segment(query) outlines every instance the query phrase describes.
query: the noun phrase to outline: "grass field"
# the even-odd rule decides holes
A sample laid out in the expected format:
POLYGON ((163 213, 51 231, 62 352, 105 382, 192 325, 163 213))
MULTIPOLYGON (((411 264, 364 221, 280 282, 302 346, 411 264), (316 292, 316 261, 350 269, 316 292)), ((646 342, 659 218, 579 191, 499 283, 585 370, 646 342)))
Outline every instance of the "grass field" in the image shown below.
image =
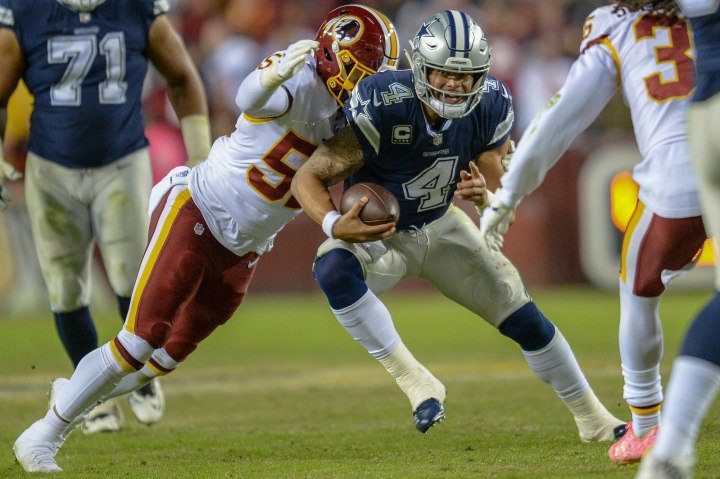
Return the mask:
MULTIPOLYGON (((88 436, 75 432, 57 457, 68 478, 610 478, 633 478, 636 469, 613 466, 606 457, 608 444, 586 444, 579 441, 573 419, 548 386, 534 378, 515 345, 469 313, 434 293, 400 294, 385 297, 407 346, 448 386, 447 419, 424 436, 413 428, 409 403, 388 374, 336 322, 321 296, 249 296, 235 318, 209 338, 181 368, 163 381, 168 401, 165 419, 151 428, 135 423, 125 403, 126 428, 122 433, 88 436)), ((13 317, 0 319, 0 478, 27 477, 12 457, 12 443, 21 431, 46 411, 45 393, 51 378, 70 374, 70 365, 62 350, 49 314, 39 314, 37 318, 13 317)), ((563 330, 600 399, 618 416, 626 420, 629 415, 623 401, 617 342, 618 302, 614 294, 577 288, 535 291, 535 299, 543 311, 563 330)), ((665 380, 685 327, 708 295, 669 293, 661 305, 666 337, 665 380)), ((720 478, 720 412, 715 404, 702 428, 697 478, 720 478)), ((99 333, 105 341, 119 329, 119 320, 109 313, 98 318, 99 333)))

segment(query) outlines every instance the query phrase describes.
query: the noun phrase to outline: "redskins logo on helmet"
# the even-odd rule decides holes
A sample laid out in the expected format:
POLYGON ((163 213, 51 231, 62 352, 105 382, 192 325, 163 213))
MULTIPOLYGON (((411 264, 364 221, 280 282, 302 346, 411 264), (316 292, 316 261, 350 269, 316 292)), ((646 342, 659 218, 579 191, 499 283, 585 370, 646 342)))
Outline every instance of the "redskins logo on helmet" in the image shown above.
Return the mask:
POLYGON ((315 39, 320 45, 315 55, 318 74, 325 80, 329 91, 342 107, 355 85, 363 78, 383 69, 395 69, 398 57, 399 43, 395 28, 386 16, 374 9, 361 5, 352 4, 339 7, 329 13, 319 29, 315 39))

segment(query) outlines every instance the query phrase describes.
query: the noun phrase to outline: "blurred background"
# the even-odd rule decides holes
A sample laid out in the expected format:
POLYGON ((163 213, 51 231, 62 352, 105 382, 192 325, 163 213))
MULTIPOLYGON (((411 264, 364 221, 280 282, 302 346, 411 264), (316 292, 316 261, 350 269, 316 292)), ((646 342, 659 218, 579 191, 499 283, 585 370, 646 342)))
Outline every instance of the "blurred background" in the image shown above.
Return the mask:
MULTIPOLYGON (((504 251, 515 263, 530 288, 577 283, 610 290, 616 288, 622 228, 632 212, 636 191, 627 171, 639 158, 628 113, 619 94, 594 124, 579 137, 547 177, 543 185, 520 205, 515 223, 508 234, 504 251)), ((536 111, 561 87, 571 64, 577 56, 585 17, 595 8, 607 2, 588 0, 369 0, 361 3, 380 9, 394 22, 404 48, 424 19, 439 10, 456 9, 469 13, 484 29, 493 50, 492 75, 508 83, 513 93, 517 123, 512 137, 518 139, 536 111)), ((347 2, 321 0, 171 0, 170 18, 182 35, 207 88, 213 138, 232 132, 239 112, 233 100, 241 80, 267 56, 302 38, 312 38, 327 12, 347 2)), ((10 185, 15 201, 0 218, 0 314, 36 308, 47 309, 43 283, 36 262, 24 201, 21 181, 10 185)), ((280 233, 275 249, 262 258, 251 292, 318 292, 310 271, 315 249, 325 237, 319 227, 302 214, 280 233)), ((149 72, 144 89, 144 108, 156 179, 186 160, 177 120, 169 105, 163 83, 153 71, 149 72)), ((11 101, 5 143, 5 157, 17 165, 24 164, 31 98, 21 85, 11 101)), ((710 288, 710 268, 700 266, 675 288, 710 288)), ((107 295, 102 270, 94 272, 95 295, 107 295)), ((422 282, 409 281, 401 289, 425 289, 422 282)), ((701 264, 711 264, 715 255, 708 247, 701 264)), ((400 68, 408 66, 404 57, 400 68)))

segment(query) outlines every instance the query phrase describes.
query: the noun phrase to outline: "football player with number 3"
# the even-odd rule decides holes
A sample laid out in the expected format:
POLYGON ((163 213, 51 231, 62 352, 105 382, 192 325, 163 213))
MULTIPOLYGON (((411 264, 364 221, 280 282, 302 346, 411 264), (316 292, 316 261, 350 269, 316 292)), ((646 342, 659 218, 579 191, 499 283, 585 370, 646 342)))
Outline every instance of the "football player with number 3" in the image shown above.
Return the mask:
POLYGON ((625 398, 633 416, 627 432, 608 452, 611 461, 620 464, 636 463, 654 442, 663 398, 659 364, 663 353, 663 335, 658 311, 660 298, 671 280, 692 268, 706 238, 695 177, 691 166, 686 134, 686 113, 694 82, 692 45, 687 22, 679 16, 676 3, 671 0, 650 1, 623 1, 596 9, 587 17, 579 57, 574 63, 564 86, 536 116, 519 142, 501 188, 481 218, 481 231, 488 243, 499 250, 513 210, 524 197, 536 188, 573 139, 593 122, 620 87, 628 103, 642 160, 633 168, 633 177, 639 186, 639 199, 624 236, 619 283, 620 311, 619 340, 625 398))
MULTIPOLYGON (((675 359, 668 385, 661 426, 658 431, 655 445, 643 459, 638 470, 637 479, 693 479, 696 458, 695 449, 701 424, 720 389, 720 349, 718 345, 720 338, 720 265, 715 265, 715 294, 698 314, 686 334, 679 356, 675 359)), ((682 11, 689 19, 696 51, 696 88, 689 107, 687 127, 691 158, 696 172, 704 221, 710 235, 720 239, 720 141, 717 134, 717 125, 720 120, 720 0, 679 0, 682 11)))
POLYGON ((378 73, 358 84, 344 110, 349 124, 318 148, 292 180, 293 193, 310 217, 322 226, 329 239, 319 247, 313 271, 340 325, 388 370, 409 400, 416 428, 423 433, 444 418, 445 386, 414 358, 396 331, 390 313, 377 296, 407 277, 425 278, 447 297, 470 310, 518 344, 536 377, 550 384, 574 416, 582 441, 613 440, 615 428, 623 423, 611 415, 595 396, 561 332, 541 313, 527 293, 516 268, 500 252, 487 249, 473 220, 452 203, 453 195, 480 208, 487 204, 489 194, 485 181, 496 183, 503 171, 501 163, 509 148, 514 115, 511 96, 503 82, 488 76, 491 63, 490 47, 480 26, 464 12, 451 10, 437 13, 425 21, 411 43, 410 70, 378 73), (359 182, 375 182, 396 195, 400 206, 399 222, 376 226, 364 225, 357 216, 368 198, 362 198, 342 216, 335 208, 327 187, 345 180, 346 187, 359 182))
POLYGON ((337 112, 357 82, 381 69, 395 67, 399 45, 394 27, 381 12, 359 5, 344 5, 329 13, 313 40, 301 40, 270 56, 242 82, 235 100, 243 112, 232 135, 216 139, 206 161, 191 169, 175 168, 153 189, 150 200, 150 239, 134 288, 126 323, 116 338, 85 356, 44 417, 31 425, 14 443, 15 456, 28 472, 60 471, 54 456, 86 409, 99 401, 133 390, 157 376, 171 372, 194 351, 198 344, 232 316, 245 296, 260 256, 271 248, 277 232, 302 211, 290 192, 291 178, 322 140, 331 137, 344 120, 337 112))
MULTIPOLYGON (((60 339, 74 366, 99 343, 89 306, 91 293, 90 266, 94 244, 99 247, 109 282, 116 296, 121 319, 125 320, 130 304, 130 296, 147 242, 148 222, 146 208, 152 186, 151 164, 142 113, 141 94, 149 60, 167 81, 171 102, 180 122, 190 161, 204 160, 210 146, 206 99, 201 80, 181 40, 166 17, 167 0, 145 0, 130 2, 118 0, 41 0, 30 2, 0 0, 0 108, 4 118, 6 103, 22 77, 34 97, 26 170, 25 193, 38 260, 47 286, 50 305, 60 339)), ((131 410, 139 421, 148 425, 157 422, 164 413, 164 396, 156 380, 127 397, 131 410)), ((123 415, 116 402, 109 402, 93 411, 83 426, 85 433, 119 430, 123 415)), ((0 132, 4 132, 5 120, 0 117, 0 132)))

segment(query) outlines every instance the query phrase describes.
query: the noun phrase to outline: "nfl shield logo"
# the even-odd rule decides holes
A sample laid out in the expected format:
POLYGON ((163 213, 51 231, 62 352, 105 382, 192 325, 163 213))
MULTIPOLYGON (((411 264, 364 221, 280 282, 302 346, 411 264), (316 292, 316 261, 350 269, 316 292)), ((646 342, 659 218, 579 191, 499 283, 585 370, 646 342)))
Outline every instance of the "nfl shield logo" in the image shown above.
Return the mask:
POLYGON ((442 134, 438 134, 433 137, 433 145, 438 146, 442 144, 443 142, 443 138, 442 134))

